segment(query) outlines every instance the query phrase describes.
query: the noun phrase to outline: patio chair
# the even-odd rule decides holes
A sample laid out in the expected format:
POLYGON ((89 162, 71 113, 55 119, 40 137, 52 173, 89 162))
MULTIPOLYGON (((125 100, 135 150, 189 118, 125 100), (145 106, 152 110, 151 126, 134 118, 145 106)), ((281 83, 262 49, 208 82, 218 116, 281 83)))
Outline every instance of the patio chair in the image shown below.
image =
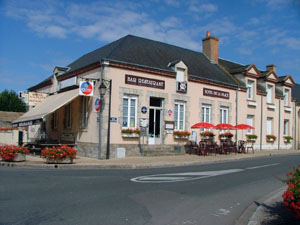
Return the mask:
POLYGON ((252 150, 253 155, 254 153, 253 142, 251 141, 252 142, 248 142, 247 141, 247 146, 246 150, 247 148, 247 154, 249 150, 252 150), (249 147, 248 144, 248 143, 249 143, 249 147))
POLYGON ((190 141, 190 145, 189 152, 190 156, 194 151, 195 154, 200 155, 199 148, 199 146, 194 141, 190 141))
POLYGON ((239 140, 238 143, 238 152, 241 153, 246 153, 245 148, 245 144, 247 143, 243 140, 239 140))
POLYGON ((206 156, 207 154, 207 143, 204 141, 200 141, 199 144, 199 155, 202 154, 200 155, 206 156))
POLYGON ((215 156, 218 151, 219 147, 216 142, 215 142, 211 140, 207 140, 206 143, 206 151, 212 153, 210 154, 215 153, 215 156))

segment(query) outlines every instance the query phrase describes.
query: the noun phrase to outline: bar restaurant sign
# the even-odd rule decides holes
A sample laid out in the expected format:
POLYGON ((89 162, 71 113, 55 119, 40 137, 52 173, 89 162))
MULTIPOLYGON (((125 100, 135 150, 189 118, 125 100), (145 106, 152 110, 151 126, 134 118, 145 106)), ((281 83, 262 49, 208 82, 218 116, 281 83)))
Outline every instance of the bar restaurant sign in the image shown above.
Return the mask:
POLYGON ((203 88, 203 95, 205 96, 216 97, 225 99, 229 99, 230 95, 229 92, 227 92, 216 90, 205 88, 203 88))
POLYGON ((165 89, 165 81, 161 80, 146 78, 147 77, 142 77, 130 75, 125 75, 125 83, 128 84, 140 86, 144 86, 148 87, 161 89, 165 89))

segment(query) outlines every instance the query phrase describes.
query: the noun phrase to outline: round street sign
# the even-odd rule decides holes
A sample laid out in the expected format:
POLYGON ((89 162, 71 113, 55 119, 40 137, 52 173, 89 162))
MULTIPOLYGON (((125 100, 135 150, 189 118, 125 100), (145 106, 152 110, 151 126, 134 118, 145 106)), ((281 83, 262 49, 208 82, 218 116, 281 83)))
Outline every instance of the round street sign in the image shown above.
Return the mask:
POLYGON ((141 109, 141 112, 144 114, 148 113, 147 112, 147 107, 143 106, 141 109))
POLYGON ((83 82, 80 84, 80 90, 83 95, 88 95, 88 96, 92 94, 93 90, 93 84, 87 81, 83 82))

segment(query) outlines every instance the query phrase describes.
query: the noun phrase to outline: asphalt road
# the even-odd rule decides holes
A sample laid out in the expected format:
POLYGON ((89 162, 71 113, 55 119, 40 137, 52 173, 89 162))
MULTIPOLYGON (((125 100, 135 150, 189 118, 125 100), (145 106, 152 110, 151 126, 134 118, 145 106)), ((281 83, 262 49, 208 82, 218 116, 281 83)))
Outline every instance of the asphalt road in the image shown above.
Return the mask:
POLYGON ((300 162, 300 154, 295 155, 273 156, 195 166, 168 168, 121 170, 102 170, 48 169, 0 168, 0 225, 12 224, 29 225, 45 224, 54 225, 58 224, 99 225, 139 225, 146 224, 164 225, 187 224, 224 225, 235 224, 236 220, 250 204, 275 190, 286 185, 277 178, 284 179, 286 173, 290 171, 289 166, 297 166, 300 162))

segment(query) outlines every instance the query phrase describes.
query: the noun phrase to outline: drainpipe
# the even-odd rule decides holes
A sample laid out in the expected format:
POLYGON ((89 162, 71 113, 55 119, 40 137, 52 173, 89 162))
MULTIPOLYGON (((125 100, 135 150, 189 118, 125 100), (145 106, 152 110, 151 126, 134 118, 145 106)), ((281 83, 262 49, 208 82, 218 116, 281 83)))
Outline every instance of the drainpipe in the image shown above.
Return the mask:
MULTIPOLYGON (((238 123, 238 95, 240 88, 238 87, 236 91, 236 126, 238 123)), ((236 129, 236 137, 235 135, 236 142, 237 147, 238 145, 238 132, 236 129)))
POLYGON ((280 139, 281 125, 281 98, 279 98, 279 121, 278 136, 278 150, 280 150, 280 139))
POLYGON ((264 107, 263 102, 263 95, 261 95, 261 119, 260 123, 261 121, 260 134, 260 151, 262 151, 262 143, 263 137, 262 139, 263 124, 263 105, 264 107))

